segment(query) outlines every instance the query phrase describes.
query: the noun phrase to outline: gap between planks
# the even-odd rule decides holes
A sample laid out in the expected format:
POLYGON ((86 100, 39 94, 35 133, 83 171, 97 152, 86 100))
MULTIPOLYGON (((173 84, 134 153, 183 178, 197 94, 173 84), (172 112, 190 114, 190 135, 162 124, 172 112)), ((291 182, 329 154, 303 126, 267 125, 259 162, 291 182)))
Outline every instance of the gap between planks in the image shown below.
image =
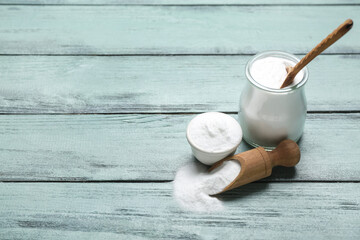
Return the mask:
MULTIPOLYGON (((18 180, 20 181, 14 180, 2 180, 4 181, 0 181, 0 183, 169 183, 173 181, 174 180, 78 180, 80 181, 72 180, 63 180, 65 181, 59 180, 18 180)), ((265 179, 250 183, 253 184, 274 183, 360 183, 360 180, 283 180, 279 181, 275 180, 268 180, 265 179)))
POLYGON ((272 7, 283 6, 296 7, 301 6, 322 7, 331 6, 329 7, 336 6, 360 6, 360 3, 341 3, 325 4, 327 3, 321 4, 318 3, 314 4, 257 4, 256 3, 252 4, 155 4, 132 4, 128 3, 120 4, 122 3, 116 4, 101 4, 97 3, 93 4, 57 4, 35 3, 0 3, 0 6, 84 6, 88 7, 111 6, 128 6, 135 7, 139 6, 140 7, 149 6, 154 7, 250 7, 272 7))
MULTIPOLYGON (((33 115, 190 115, 203 113, 205 111, 198 111, 196 112, 126 112, 104 113, 94 113, 90 112, 76 113, 27 113, 12 113, 0 112, 0 116, 3 115, 26 115, 24 116, 33 115)), ((360 110, 341 110, 337 111, 308 111, 307 114, 347 114, 360 113, 360 110)), ((238 112, 232 111, 219 111, 226 114, 238 114, 238 112)))
MULTIPOLYGON (((175 54, 157 53, 151 54, 153 53, 125 54, 91 54, 93 53, 85 54, 49 54, 45 53, 41 54, 25 53, 16 53, 8 54, 10 53, 0 54, 0 57, 5 56, 47 56, 52 57, 50 56, 59 57, 79 57, 83 56, 96 57, 180 57, 185 56, 183 57, 192 56, 220 56, 218 57, 225 56, 253 56, 257 53, 218 53, 220 54, 214 53, 186 53, 182 54, 176 53, 175 54)), ((345 55, 348 56, 356 56, 360 55, 360 53, 355 52, 353 53, 341 53, 343 52, 329 53, 325 52, 320 55, 339 56, 345 55)), ((298 55, 306 55, 308 52, 300 53, 292 53, 298 55)))

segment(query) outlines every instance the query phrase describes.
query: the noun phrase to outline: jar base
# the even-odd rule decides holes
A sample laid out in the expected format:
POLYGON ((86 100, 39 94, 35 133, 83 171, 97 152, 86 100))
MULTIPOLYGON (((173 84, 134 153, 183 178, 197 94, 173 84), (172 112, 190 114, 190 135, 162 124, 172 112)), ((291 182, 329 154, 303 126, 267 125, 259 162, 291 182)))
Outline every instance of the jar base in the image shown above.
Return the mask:
MULTIPOLYGON (((267 151, 271 151, 275 149, 277 147, 275 146, 276 147, 270 146, 263 146, 249 140, 244 136, 243 135, 243 140, 247 141, 245 142, 247 143, 253 147, 255 148, 260 147, 264 148, 266 152, 267 151)), ((297 143, 300 139, 302 135, 296 139, 295 140, 291 139, 292 140, 297 143)))

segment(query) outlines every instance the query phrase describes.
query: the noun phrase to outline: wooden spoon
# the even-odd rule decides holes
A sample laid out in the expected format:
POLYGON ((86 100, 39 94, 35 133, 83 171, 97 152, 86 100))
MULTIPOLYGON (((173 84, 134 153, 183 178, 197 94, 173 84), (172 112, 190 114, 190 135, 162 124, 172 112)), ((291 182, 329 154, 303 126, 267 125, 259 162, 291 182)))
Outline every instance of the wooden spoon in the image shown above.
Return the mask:
POLYGON ((351 29, 353 25, 353 21, 350 19, 348 19, 337 28, 324 39, 314 48, 304 57, 293 67, 286 67, 288 74, 282 85, 279 89, 289 86, 293 81, 298 72, 303 68, 317 56, 334 43, 344 35, 351 29))
POLYGON ((219 161, 212 166, 208 171, 211 171, 220 166, 221 166, 224 161, 231 160, 235 160, 239 162, 241 166, 240 172, 236 178, 227 186, 223 190, 221 193, 229 190, 261 179, 270 176, 272 172, 272 167, 277 166, 294 167, 300 160, 300 150, 298 146, 294 141, 287 139, 280 142, 278 146, 273 151, 267 152, 264 148, 260 147, 232 156, 231 156, 219 161))

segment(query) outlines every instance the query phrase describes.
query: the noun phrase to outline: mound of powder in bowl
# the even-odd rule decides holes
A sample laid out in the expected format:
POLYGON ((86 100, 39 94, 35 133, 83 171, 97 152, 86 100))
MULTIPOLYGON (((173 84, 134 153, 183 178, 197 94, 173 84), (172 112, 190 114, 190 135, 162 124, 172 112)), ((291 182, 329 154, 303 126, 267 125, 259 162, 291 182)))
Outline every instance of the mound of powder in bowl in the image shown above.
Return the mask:
POLYGON ((220 192, 234 180, 241 171, 240 162, 231 160, 232 161, 225 161, 222 165, 208 173, 208 169, 205 165, 195 162, 190 163, 184 166, 177 171, 173 184, 173 196, 182 208, 185 210, 197 212, 209 212, 223 210, 223 203, 215 196, 210 196, 220 192))
POLYGON ((212 153, 216 153, 226 151, 235 147, 235 148, 240 144, 242 137, 242 131, 240 126, 238 122, 233 118, 223 113, 215 112, 207 112, 199 115, 192 119, 188 126, 187 131, 187 138, 191 145, 205 152, 212 153))

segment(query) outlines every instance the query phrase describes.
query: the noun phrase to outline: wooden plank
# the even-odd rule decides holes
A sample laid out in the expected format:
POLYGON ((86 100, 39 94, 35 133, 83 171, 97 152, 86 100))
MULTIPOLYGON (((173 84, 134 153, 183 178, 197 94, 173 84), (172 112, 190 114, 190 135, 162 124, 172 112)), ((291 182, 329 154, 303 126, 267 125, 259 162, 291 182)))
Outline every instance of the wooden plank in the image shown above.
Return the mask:
POLYGON ((359 4, 359 0, 274 0, 270 1, 266 0, 193 0, 189 1, 175 0, 0 0, 0 4, 7 4, 38 5, 81 5, 79 4, 88 5, 277 5, 281 4, 288 5, 334 5, 359 4))
MULTIPOLYGON (((354 22, 360 22, 360 6, 206 6, 60 6, 11 6, 1 5, 0 10, 0 54, 252 54, 260 51, 276 49, 296 53, 306 53, 345 19, 353 18, 354 22)), ((351 31, 347 36, 326 51, 328 53, 360 53, 360 31, 351 31)))
MULTIPOLYGON (((138 180, 155 181, 172 180, 178 168, 190 161, 194 161, 188 144, 185 137, 186 125, 194 115, 162 115, 130 114, 122 115, 0 115, 0 152, 1 160, 0 181, 31 181, 48 180, 61 181, 114 180, 138 180)), ((296 168, 275 168, 272 177, 265 181, 360 181, 360 167, 358 163, 360 152, 358 145, 360 141, 360 114, 312 114, 308 115, 305 132, 299 144, 302 152, 302 159, 296 168)), ((240 152, 250 148, 243 141, 238 150, 240 152)))
POLYGON ((95 183, 89 184, 43 183, 8 183, 0 185, 0 239, 120 239, 218 239, 219 237, 227 239, 283 239, 356 239, 360 234, 360 201, 360 183, 257 183, 242 187, 222 196, 225 207, 224 211, 206 214, 200 214, 185 212, 180 209, 172 197, 172 188, 171 183, 95 183))
MULTIPOLYGON (((0 113, 125 113, 148 112, 191 112, 214 111, 237 112, 239 96, 246 82, 244 68, 250 56, 136 56, 99 57, 78 56, 0 56, 0 63, 2 70, 0 74, 1 83, 0 94, 0 113)), ((360 55, 341 56, 333 55, 323 55, 309 65, 310 77, 306 87, 309 111, 329 111, 360 110, 360 97, 358 93, 359 85, 358 77, 360 73, 359 65, 360 55)))

